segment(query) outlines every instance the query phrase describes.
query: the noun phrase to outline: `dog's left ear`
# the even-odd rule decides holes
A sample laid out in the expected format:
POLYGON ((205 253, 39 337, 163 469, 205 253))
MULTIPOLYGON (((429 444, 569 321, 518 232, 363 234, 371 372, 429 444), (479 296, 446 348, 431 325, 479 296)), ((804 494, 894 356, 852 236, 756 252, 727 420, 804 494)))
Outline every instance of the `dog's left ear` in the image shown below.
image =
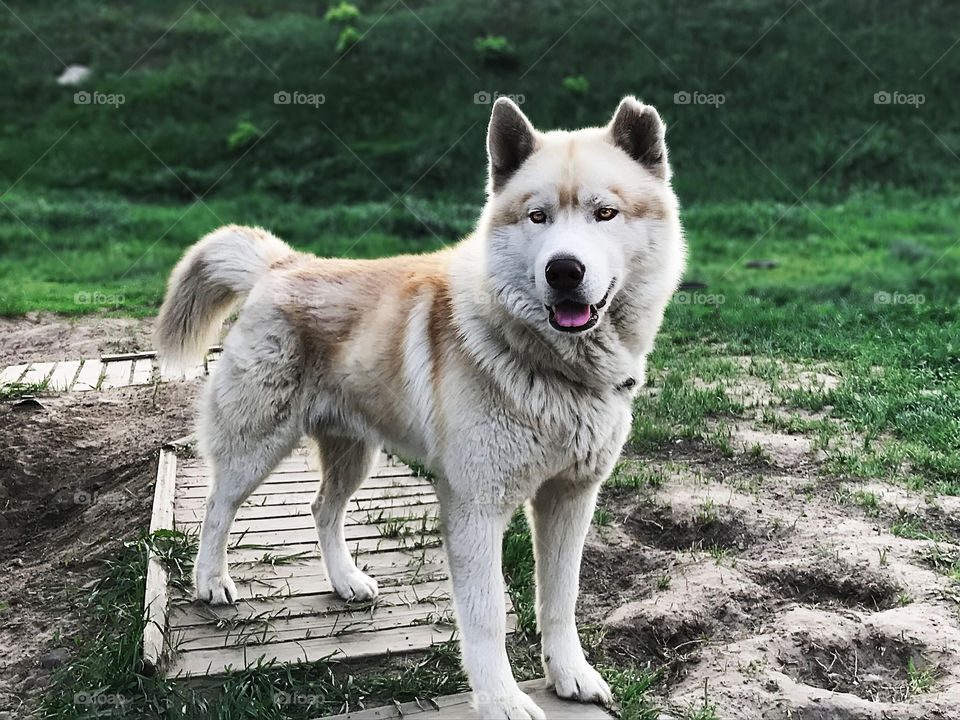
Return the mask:
POLYGON ((665 139, 665 127, 657 111, 651 106, 642 103, 631 96, 623 98, 608 127, 611 142, 618 147, 660 179, 668 180, 670 176, 665 139))
POLYGON ((492 193, 498 192, 536 148, 536 131, 530 122, 515 103, 506 97, 500 97, 494 104, 488 129, 487 144, 489 163, 490 188, 492 193))

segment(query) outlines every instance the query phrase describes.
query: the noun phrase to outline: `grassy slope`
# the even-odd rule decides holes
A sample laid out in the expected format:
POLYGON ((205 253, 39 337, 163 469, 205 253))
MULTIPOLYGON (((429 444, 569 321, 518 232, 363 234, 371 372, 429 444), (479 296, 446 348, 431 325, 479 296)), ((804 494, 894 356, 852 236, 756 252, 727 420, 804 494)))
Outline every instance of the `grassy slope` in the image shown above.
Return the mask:
POLYGON ((605 123, 620 96, 632 92, 661 108, 670 128, 678 191, 686 201, 792 197, 734 136, 739 136, 794 191, 801 194, 876 122, 872 132, 829 173, 815 192, 836 200, 851 184, 915 186, 930 191, 954 185, 955 162, 921 123, 955 142, 960 65, 951 54, 919 78, 954 41, 960 8, 950 2, 811 2, 795 6, 756 44, 758 37, 792 5, 784 1, 672 3, 463 2, 359 3, 365 15, 354 24, 368 33, 358 47, 339 59, 335 49, 339 28, 323 21, 324 4, 289 0, 273 4, 209 2, 216 16, 199 4, 173 23, 193 3, 157 4, 141 0, 114 7, 103 3, 13 4, 22 18, 64 61, 90 63, 98 73, 90 88, 126 96, 120 109, 73 105, 72 90, 51 83, 60 69, 57 59, 8 15, 1 16, 0 36, 7 51, 0 60, 8 84, 0 100, 3 118, 0 179, 12 182, 75 121, 77 125, 29 176, 31 187, 103 190, 151 200, 185 201, 192 193, 140 144, 133 131, 192 189, 200 194, 216 182, 215 195, 257 192, 311 204, 390 198, 418 181, 416 194, 480 200, 483 127, 490 107, 472 101, 479 90, 521 93, 532 116, 543 128, 605 123), (270 134, 218 182, 247 146, 230 147, 229 138, 242 120, 270 134), (504 34, 514 50, 512 61, 493 60, 474 48, 475 37, 504 34), (882 89, 926 94, 922 108, 873 105, 873 94, 882 89), (273 94, 281 89, 324 94, 327 102, 319 108, 273 104, 273 94), (722 108, 673 104, 674 94, 683 90, 726 94, 722 108), (584 75, 590 84, 584 94, 564 88, 564 77, 584 75), (365 171, 341 140, 359 155, 386 188, 365 171))
MULTIPOLYGON (((156 308, 168 270, 187 244, 225 220, 264 224, 299 246, 324 254, 377 255, 436 247, 468 230, 483 195, 483 129, 490 107, 472 100, 482 90, 524 94, 527 112, 544 128, 605 122, 620 95, 633 92, 658 106, 668 122, 676 187, 685 206, 697 209, 718 202, 726 235, 714 243, 709 226, 690 226, 697 259, 724 264, 750 247, 797 194, 828 205, 844 199, 852 187, 912 187, 917 192, 942 194, 955 187, 959 163, 931 132, 955 146, 960 66, 950 54, 919 78, 954 41, 950 29, 960 10, 951 3, 811 3, 792 7, 783 2, 674 4, 590 3, 579 9, 540 0, 534 3, 364 3, 357 28, 368 33, 356 48, 340 57, 335 49, 340 28, 322 20, 323 7, 302 2, 280 2, 269 15, 252 2, 168 7, 142 1, 119 7, 94 2, 14 7, 20 17, 66 62, 89 62, 98 73, 88 88, 126 96, 120 108, 73 104, 73 89, 53 85, 59 61, 9 14, 1 15, 0 35, 8 51, 0 59, 10 84, 0 98, 0 188, 15 184, 0 200, 0 314, 17 314, 36 307, 79 313, 112 309, 125 314, 150 314, 156 308), (923 92, 927 100, 921 108, 873 105, 873 93, 881 89, 923 92), (473 47, 476 37, 503 33, 513 46, 511 59, 493 60, 473 47), (279 89, 323 93, 327 101, 319 108, 273 104, 279 89), (725 93, 722 108, 673 104, 674 93, 682 90, 725 93), (565 89, 562 79, 582 74, 591 83, 585 93, 565 89), (76 292, 101 293, 105 303, 76 303, 76 292)), ((935 252, 955 241, 956 229, 943 222, 929 243, 935 252)), ((802 205, 781 221, 778 232, 812 224, 802 205)), ((905 231, 931 234, 920 211, 900 221, 905 231)), ((882 232, 885 196, 869 210, 882 232)), ((848 242, 845 217, 831 225, 848 242)), ((819 247, 807 248, 821 260, 830 254, 819 247)), ((895 195, 894 203, 907 206, 913 198, 895 195)))

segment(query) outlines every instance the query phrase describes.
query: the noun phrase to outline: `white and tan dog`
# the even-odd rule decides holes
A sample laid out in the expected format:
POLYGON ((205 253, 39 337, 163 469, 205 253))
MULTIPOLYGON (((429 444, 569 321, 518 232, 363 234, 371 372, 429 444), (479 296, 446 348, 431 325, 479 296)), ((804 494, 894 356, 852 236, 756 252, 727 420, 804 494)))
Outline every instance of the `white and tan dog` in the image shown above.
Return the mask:
POLYGON ((526 501, 535 543, 538 617, 546 676, 561 697, 609 703, 611 690, 584 658, 574 617, 581 555, 599 486, 611 471, 631 426, 631 399, 644 380, 645 360, 683 270, 685 251, 660 117, 653 108, 627 97, 607 127, 538 133, 515 104, 502 98, 494 105, 488 132, 489 198, 475 232, 450 249, 427 255, 367 260, 322 259, 297 251, 263 230, 228 225, 193 245, 174 270, 158 321, 157 338, 162 360, 168 367, 196 363, 240 297, 247 296, 205 393, 201 425, 203 451, 215 470, 196 562, 196 595, 213 603, 231 603, 237 596, 226 562, 226 539, 237 509, 305 433, 317 441, 324 477, 312 506, 330 582, 344 599, 367 600, 378 594, 377 584, 355 566, 341 530, 348 500, 367 475, 381 445, 420 459, 435 472, 465 665, 482 718, 543 718, 543 712, 517 687, 506 656, 501 540, 513 510, 526 501))

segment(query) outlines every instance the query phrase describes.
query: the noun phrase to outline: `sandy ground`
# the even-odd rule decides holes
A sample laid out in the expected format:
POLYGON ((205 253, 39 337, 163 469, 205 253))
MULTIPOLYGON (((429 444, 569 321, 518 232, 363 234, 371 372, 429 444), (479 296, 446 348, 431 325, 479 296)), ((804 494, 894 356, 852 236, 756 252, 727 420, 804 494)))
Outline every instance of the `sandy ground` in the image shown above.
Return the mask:
POLYGON ((0 718, 7 711, 15 718, 25 713, 27 700, 42 691, 53 665, 69 655, 73 636, 84 631, 78 588, 87 587, 104 573, 103 559, 112 555, 121 540, 134 539, 149 523, 159 446, 188 433, 192 428, 193 405, 198 383, 163 384, 155 395, 152 387, 127 388, 99 393, 80 393, 41 399, 39 405, 0 402, 0 564, 3 579, 0 589, 0 718))
MULTIPOLYGON (((849 486, 821 475, 821 458, 809 437, 774 433, 744 422, 733 429, 734 445, 745 451, 730 459, 702 444, 677 443, 668 454, 626 459, 622 472, 657 471, 663 482, 632 488, 605 487, 599 504, 611 514, 609 524, 592 528, 584 558, 579 620, 603 629, 602 654, 617 664, 659 669, 663 677, 656 690, 674 718, 686 717, 691 708, 715 704, 718 718, 734 720, 928 720, 960 718, 959 590, 919 557, 933 543, 894 536, 889 530, 900 508, 923 519, 929 529, 960 537, 960 504, 956 498, 929 498, 881 482, 849 486), (875 513, 841 500, 852 489, 870 490, 882 499, 875 513), (932 684, 911 682, 910 663, 929 674, 932 684), (764 454, 744 452, 759 443, 764 454)), ((40 666, 57 647, 55 632, 67 640, 84 628, 74 588, 86 586, 103 572, 102 560, 120 538, 131 539, 147 525, 159 446, 190 432, 197 383, 136 388, 42 399, 40 406, 0 402, 0 564, 4 575, 0 598, 0 710, 23 711, 24 701, 41 691, 50 670, 40 666)), ((146 348, 148 321, 67 321, 39 316, 0 325, 0 355, 7 363, 146 348), (118 337, 129 337, 130 346, 117 347, 118 337)), ((779 412, 760 383, 750 381, 740 395, 779 412)), ((818 369, 810 377, 824 386, 834 380, 818 369)))
POLYGON ((89 316, 71 318, 44 312, 32 312, 23 317, 11 318, 0 318, 0 367, 21 363, 99 357, 104 354, 114 354, 148 350, 153 349, 151 338, 153 318, 98 318, 89 316))
MULTIPOLYGON (((742 455, 729 459, 698 446, 679 445, 669 456, 629 459, 624 466, 662 472, 663 484, 640 489, 605 488, 599 505, 611 513, 610 525, 592 529, 585 554, 579 619, 604 628, 603 651, 618 663, 661 670, 664 681, 657 691, 677 719, 705 705, 715 705, 717 717, 732 720, 926 720, 960 718, 960 587, 930 568, 919 555, 934 543, 895 536, 889 531, 900 509, 924 519, 928 530, 960 537, 960 498, 930 498, 878 482, 849 485, 818 478, 816 452, 795 437, 750 430, 748 444, 759 443, 768 453, 761 461, 742 455), (838 501, 847 489, 874 492, 881 500, 874 516, 861 507, 838 501), (933 679, 929 688, 910 682, 910 663, 933 679)), ((943 550, 957 551, 950 543, 938 543, 943 550)))

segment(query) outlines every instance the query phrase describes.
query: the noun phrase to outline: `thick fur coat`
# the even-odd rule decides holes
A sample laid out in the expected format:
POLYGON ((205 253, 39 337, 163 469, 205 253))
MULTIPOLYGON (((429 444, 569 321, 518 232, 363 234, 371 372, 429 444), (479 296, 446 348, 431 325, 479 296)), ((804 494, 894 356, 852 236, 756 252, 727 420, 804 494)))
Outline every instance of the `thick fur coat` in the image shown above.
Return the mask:
POLYGON ((226 537, 238 507, 305 434, 320 447, 323 480, 312 505, 323 557, 333 586, 344 599, 365 600, 377 595, 376 582, 356 568, 341 531, 348 499, 365 478, 381 445, 421 460, 435 472, 465 665, 483 718, 543 718, 543 712, 518 688, 506 657, 501 537, 514 510, 526 501, 535 543, 538 617, 546 676, 560 696, 608 703, 611 691, 583 655, 574 618, 581 554, 599 486, 611 471, 630 429, 632 396, 644 381, 645 361, 684 266, 685 249, 668 164, 663 125, 655 109, 626 97, 606 128, 538 133, 515 104, 503 98, 494 105, 488 133, 489 197, 475 232, 451 248, 434 254, 369 260, 322 259, 297 251, 261 229, 227 226, 208 235, 189 250, 173 272, 156 331, 163 364, 171 367, 197 362, 227 315, 243 300, 241 314, 224 341, 224 354, 205 390, 200 427, 203 451, 215 470, 196 562, 197 597, 213 603, 231 603, 237 596, 226 563, 226 537))

